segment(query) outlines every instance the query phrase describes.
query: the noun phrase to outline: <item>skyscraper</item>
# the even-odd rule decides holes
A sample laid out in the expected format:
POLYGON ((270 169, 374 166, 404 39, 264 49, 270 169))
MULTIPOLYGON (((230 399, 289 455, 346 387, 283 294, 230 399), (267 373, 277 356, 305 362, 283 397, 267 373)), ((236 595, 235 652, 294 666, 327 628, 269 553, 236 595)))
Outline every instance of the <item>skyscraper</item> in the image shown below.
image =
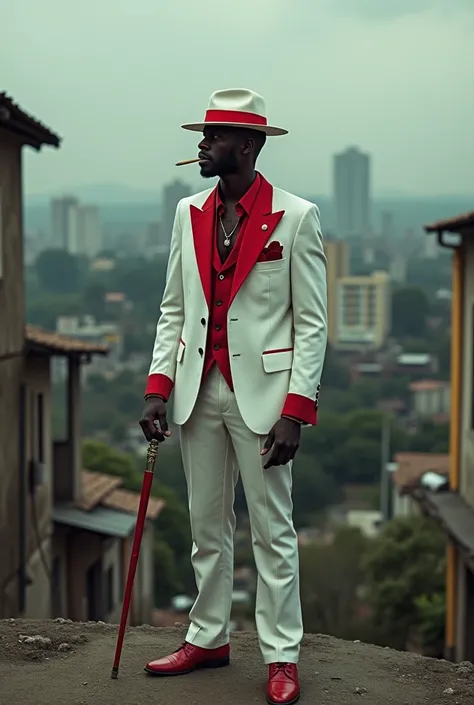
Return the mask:
POLYGON ((161 231, 162 240, 159 245, 165 245, 169 247, 174 219, 177 205, 180 200, 189 196, 191 192, 189 186, 177 178, 176 180, 171 183, 164 186, 163 193, 163 227, 161 231))
POLYGON ((99 210, 96 206, 80 205, 77 199, 71 196, 66 196, 52 200, 51 205, 51 243, 54 248, 64 249, 74 255, 83 254, 93 258, 102 248, 102 233, 99 210))
POLYGON ((336 215, 336 232, 339 237, 367 237, 370 233, 370 159, 369 155, 362 153, 358 148, 352 147, 334 156, 334 168, 333 172, 335 209, 336 215))
POLYGON ((96 206, 90 205, 81 205, 79 208, 79 235, 80 239, 79 246, 79 252, 90 258, 94 258, 103 248, 101 220, 99 210, 96 206))
POLYGON ((79 245, 79 222, 78 211, 79 205, 77 199, 71 196, 66 196, 52 200, 50 209, 51 219, 51 244, 55 248, 68 250, 71 254, 77 254, 79 245))

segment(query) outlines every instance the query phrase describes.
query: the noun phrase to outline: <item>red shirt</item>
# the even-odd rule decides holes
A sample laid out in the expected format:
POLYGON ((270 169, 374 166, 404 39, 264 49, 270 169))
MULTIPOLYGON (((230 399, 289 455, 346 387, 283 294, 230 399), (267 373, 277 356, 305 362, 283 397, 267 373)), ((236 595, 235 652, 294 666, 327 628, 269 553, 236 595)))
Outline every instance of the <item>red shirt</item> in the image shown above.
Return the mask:
POLYGON ((218 187, 216 193, 216 203, 215 222, 213 232, 213 245, 212 268, 213 275, 212 304, 209 317, 209 324, 203 375, 203 381, 215 362, 232 392, 233 388, 228 347, 227 326, 227 321, 230 298, 235 268, 250 214, 256 200, 260 186, 261 178, 257 172, 255 180, 246 193, 235 206, 236 214, 241 220, 241 226, 235 244, 225 262, 222 264, 217 245, 217 235, 219 228, 219 217, 225 211, 218 187))

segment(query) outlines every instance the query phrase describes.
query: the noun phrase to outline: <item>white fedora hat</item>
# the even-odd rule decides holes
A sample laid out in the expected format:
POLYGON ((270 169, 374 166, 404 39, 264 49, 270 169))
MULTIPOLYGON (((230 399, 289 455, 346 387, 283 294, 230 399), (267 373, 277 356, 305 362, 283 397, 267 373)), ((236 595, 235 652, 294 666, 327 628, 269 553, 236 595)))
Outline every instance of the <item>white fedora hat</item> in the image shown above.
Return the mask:
POLYGON ((208 109, 202 122, 181 125, 184 129, 201 132, 208 126, 214 125, 245 128, 252 129, 263 132, 270 137, 288 134, 288 130, 268 125, 267 121, 265 103, 263 97, 249 89, 229 89, 214 92, 210 99, 208 109))

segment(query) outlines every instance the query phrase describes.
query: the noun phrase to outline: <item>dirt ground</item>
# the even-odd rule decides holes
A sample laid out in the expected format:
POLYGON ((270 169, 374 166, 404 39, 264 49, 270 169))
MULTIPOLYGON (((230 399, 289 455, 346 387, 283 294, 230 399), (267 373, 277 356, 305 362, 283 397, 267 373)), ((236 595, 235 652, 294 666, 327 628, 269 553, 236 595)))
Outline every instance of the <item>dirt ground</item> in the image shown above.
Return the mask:
MULTIPOLYGON (((154 705, 248 705, 265 702, 263 693, 266 671, 261 662, 255 633, 239 633, 232 636, 232 662, 230 667, 213 671, 203 671, 177 678, 161 679, 149 677, 142 670, 148 660, 173 651, 184 637, 184 626, 165 629, 142 627, 127 631, 118 681, 110 678, 117 628, 110 625, 11 620, 0 622, 0 703, 11 705, 154 705), (51 641, 27 640, 39 636, 51 641)), ((328 637, 311 635, 305 638, 300 667, 302 686, 301 705, 350 705, 357 702, 372 705, 474 705, 474 667, 469 664, 456 665, 359 643, 345 642, 328 637)))

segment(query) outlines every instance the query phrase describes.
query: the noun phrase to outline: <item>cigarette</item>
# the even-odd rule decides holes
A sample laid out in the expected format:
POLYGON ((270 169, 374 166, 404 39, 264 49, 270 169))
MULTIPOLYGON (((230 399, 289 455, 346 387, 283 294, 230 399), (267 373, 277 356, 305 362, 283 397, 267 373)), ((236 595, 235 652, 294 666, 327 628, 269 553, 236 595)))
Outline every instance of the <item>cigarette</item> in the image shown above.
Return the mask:
POLYGON ((176 166, 181 166, 196 163, 200 161, 200 159, 199 158, 195 158, 193 159, 181 161, 176 163, 176 166))

